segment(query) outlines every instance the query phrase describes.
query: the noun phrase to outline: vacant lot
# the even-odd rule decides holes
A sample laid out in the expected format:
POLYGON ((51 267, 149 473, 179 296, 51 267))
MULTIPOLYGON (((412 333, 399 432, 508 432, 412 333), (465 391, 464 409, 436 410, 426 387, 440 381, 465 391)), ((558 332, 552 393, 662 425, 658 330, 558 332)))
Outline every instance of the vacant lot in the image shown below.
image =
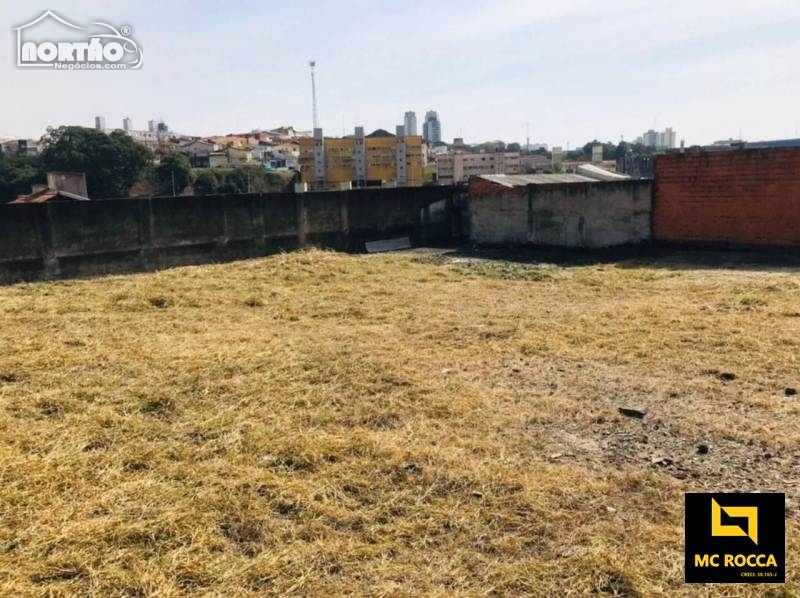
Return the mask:
POLYGON ((793 270, 691 267, 684 262, 624 262, 566 266, 457 258, 429 252, 360 257, 313 251, 238 263, 94 280, 17 285, 0 289, 0 595, 340 595, 718 595, 765 595, 769 587, 683 586, 683 492, 709 490, 787 492, 788 583, 775 597, 797 593, 800 568, 800 399, 789 390, 800 387, 800 274, 793 270), (648 410, 643 420, 624 416, 619 406, 648 410))

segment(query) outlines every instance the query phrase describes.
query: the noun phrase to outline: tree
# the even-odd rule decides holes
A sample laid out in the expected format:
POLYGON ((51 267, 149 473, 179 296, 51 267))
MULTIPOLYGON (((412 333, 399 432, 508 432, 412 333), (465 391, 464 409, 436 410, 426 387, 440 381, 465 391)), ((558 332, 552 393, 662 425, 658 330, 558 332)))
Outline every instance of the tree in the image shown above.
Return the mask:
POLYGON ((46 177, 37 158, 32 158, 25 155, 19 156, 6 156, 0 149, 0 204, 13 200, 19 195, 31 193, 33 184, 42 184, 46 182, 46 177))
POLYGON ((599 144, 598 140, 595 139, 583 145, 582 150, 582 159, 587 160, 591 160, 592 156, 592 149, 595 144, 599 144))
POLYGON ((210 195, 219 192, 220 183, 219 179, 214 171, 210 169, 204 169, 195 179, 193 188, 196 195, 210 195))
POLYGON ((243 168, 236 168, 228 173, 225 178, 224 189, 223 193, 247 193, 249 189, 250 174, 243 168))
POLYGON ((101 131, 80 127, 70 127, 49 128, 42 141, 44 148, 41 154, 41 161, 46 171, 82 172, 86 174, 89 198, 101 198, 128 197, 131 188, 137 181, 151 157, 149 150, 138 144, 126 133, 117 131, 107 134, 101 131))
POLYGON ((619 160, 625 156, 629 149, 629 144, 624 141, 620 141, 615 150, 614 155, 614 159, 619 160))
POLYGON ((520 152, 521 148, 520 144, 516 142, 511 142, 513 143, 509 143, 506 147, 506 151, 511 152, 520 152))
POLYGON ((159 165, 156 170, 156 176, 160 193, 167 195, 180 195, 183 190, 192 183, 192 178, 191 163, 186 155, 178 153, 172 153, 162 157, 159 165))

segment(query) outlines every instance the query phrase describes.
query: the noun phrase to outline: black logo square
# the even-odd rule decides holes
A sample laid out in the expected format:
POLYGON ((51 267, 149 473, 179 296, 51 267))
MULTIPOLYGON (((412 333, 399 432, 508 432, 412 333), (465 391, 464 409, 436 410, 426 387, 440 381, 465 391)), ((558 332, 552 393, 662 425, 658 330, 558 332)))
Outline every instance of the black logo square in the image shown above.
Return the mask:
POLYGON ((780 493, 686 493, 685 499, 685 583, 785 583, 785 495, 780 493))

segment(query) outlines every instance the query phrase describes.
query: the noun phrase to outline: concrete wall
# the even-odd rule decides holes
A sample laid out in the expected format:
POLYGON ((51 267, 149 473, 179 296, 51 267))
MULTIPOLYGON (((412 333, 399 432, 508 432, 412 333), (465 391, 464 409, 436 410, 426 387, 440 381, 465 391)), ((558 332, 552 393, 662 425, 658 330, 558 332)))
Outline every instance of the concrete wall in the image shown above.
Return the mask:
POLYGON ((0 283, 149 270, 174 266, 255 257, 282 250, 291 250, 310 244, 345 250, 363 250, 365 241, 410 235, 414 242, 446 241, 456 234, 449 217, 460 190, 454 187, 428 187, 424 188, 373 189, 326 193, 272 194, 55 202, 47 204, 0 204, 0 283), (446 220, 431 217, 431 204, 450 206, 446 220))
POLYGON ((510 188, 480 179, 472 179, 470 183, 469 212, 469 235, 473 242, 487 244, 532 244, 548 246, 597 248, 644 242, 650 240, 651 214, 651 181, 631 181, 534 185, 510 188))
POLYGON ((655 159, 654 238, 659 242, 783 246, 800 246, 800 147, 659 155, 655 159))

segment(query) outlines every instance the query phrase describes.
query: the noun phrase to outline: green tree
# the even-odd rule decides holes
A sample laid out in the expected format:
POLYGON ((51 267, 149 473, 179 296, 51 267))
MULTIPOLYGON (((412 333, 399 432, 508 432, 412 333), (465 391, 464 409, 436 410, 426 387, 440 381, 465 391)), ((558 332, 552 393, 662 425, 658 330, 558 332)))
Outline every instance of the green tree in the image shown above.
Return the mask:
POLYGON ((219 192, 220 182, 216 174, 212 169, 205 169, 196 176, 193 187, 195 195, 210 195, 219 192))
POLYGON ((237 168, 226 174, 224 187, 224 193, 247 193, 250 187, 250 182, 252 174, 248 172, 245 168, 237 168))
POLYGON ((159 193, 166 195, 180 195, 185 188, 191 184, 192 180, 192 176, 191 165, 189 159, 186 155, 178 153, 171 153, 162 157, 156 171, 156 175, 159 191, 159 193))
POLYGON ((592 149, 594 145, 601 143, 595 139, 583 145, 581 155, 578 159, 591 160, 592 156, 592 149))
POLYGON ((13 200, 19 195, 31 193, 33 184, 42 184, 46 182, 46 177, 38 159, 25 156, 7 156, 0 150, 0 204, 13 200))
POLYGON ((516 142, 512 142, 507 145, 505 149, 509 152, 520 152, 521 150, 521 146, 520 144, 516 142))
POLYGON ((151 157, 149 150, 138 144, 126 133, 117 131, 107 134, 101 131, 80 127, 69 126, 49 129, 42 141, 44 148, 41 154, 42 164, 47 171, 81 172, 86 174, 89 198, 102 198, 127 197, 131 188, 137 181, 151 157))

